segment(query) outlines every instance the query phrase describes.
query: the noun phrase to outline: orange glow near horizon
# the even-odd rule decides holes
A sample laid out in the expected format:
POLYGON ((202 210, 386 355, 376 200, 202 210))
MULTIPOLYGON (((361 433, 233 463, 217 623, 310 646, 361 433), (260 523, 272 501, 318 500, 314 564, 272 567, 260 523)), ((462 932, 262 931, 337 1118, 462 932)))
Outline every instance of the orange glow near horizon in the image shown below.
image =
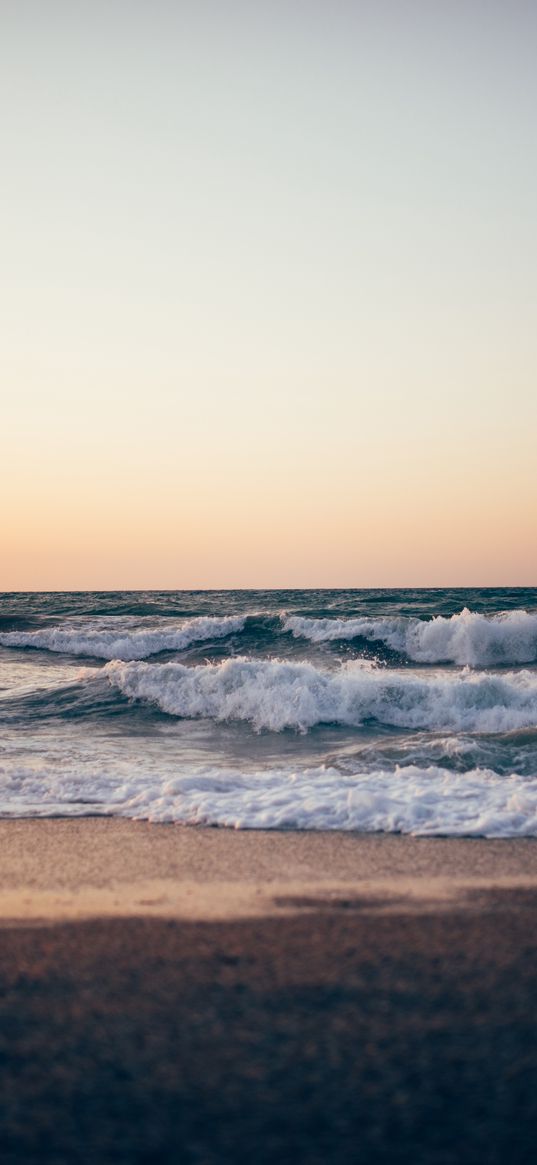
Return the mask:
POLYGON ((98 0, 86 16, 58 0, 56 23, 37 0, 28 0, 25 18, 12 7, 0 56, 10 112, 3 139, 5 224, 1 294, 4 341, 0 482, 3 504, 0 563, 0 590, 362 586, 527 585, 537 584, 537 480, 534 445, 537 428, 535 289, 537 179, 532 120, 537 84, 531 46, 535 13, 494 12, 485 23, 468 11, 462 33, 458 14, 417 1, 405 15, 394 2, 387 20, 376 5, 338 5, 338 20, 312 9, 306 30, 299 18, 256 6, 130 5, 128 19, 98 0))

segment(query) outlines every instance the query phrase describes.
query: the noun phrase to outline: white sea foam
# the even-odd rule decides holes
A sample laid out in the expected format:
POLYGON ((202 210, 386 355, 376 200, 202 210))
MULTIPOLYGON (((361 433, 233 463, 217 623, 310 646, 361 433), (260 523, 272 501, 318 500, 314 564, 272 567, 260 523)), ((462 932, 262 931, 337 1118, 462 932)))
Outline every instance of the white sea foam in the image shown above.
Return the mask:
POLYGON ((425 835, 537 836, 537 780, 526 781, 516 776, 500 778, 493 772, 478 769, 459 775, 435 766, 423 769, 411 767, 347 777, 330 768, 263 772, 250 776, 240 773, 201 774, 169 782, 146 804, 144 813, 156 821, 181 820, 190 823, 249 828, 333 829, 425 835))
POLYGON ((481 768, 457 774, 440 767, 405 766, 349 775, 325 766, 306 769, 282 768, 249 772, 206 768, 186 769, 178 765, 173 776, 163 776, 142 764, 129 773, 121 763, 118 771, 109 763, 78 764, 71 771, 59 768, 56 758, 49 766, 42 756, 39 769, 16 767, 9 774, 0 764, 0 816, 78 816, 90 813, 148 820, 259 829, 347 830, 425 835, 505 837, 537 836, 537 780, 513 775, 505 777, 481 768))
POLYGON ((131 699, 147 702, 174 716, 247 721, 257 730, 280 731, 289 727, 303 732, 321 723, 359 726, 368 720, 402 728, 500 732, 537 724, 537 672, 493 673, 467 671, 426 674, 367 666, 356 660, 333 672, 306 663, 236 658, 192 668, 179 663, 157 664, 111 662, 103 670, 110 683, 131 699))
POLYGON ((96 626, 97 620, 89 622, 17 632, 5 632, 0 635, 0 646, 11 647, 30 647, 79 656, 86 656, 108 660, 137 661, 159 652, 184 650, 195 643, 224 637, 243 630, 246 616, 213 617, 209 616, 190 619, 178 625, 166 620, 157 627, 140 626, 135 620, 131 626, 127 620, 101 620, 101 626, 96 626))
POLYGON ((461 665, 482 666, 497 664, 522 664, 537 661, 537 614, 517 610, 488 616, 465 609, 451 617, 438 616, 429 621, 399 616, 334 619, 318 619, 295 616, 283 616, 283 629, 292 632, 295 637, 303 637, 317 643, 358 638, 381 642, 418 663, 432 663, 451 662, 461 665))

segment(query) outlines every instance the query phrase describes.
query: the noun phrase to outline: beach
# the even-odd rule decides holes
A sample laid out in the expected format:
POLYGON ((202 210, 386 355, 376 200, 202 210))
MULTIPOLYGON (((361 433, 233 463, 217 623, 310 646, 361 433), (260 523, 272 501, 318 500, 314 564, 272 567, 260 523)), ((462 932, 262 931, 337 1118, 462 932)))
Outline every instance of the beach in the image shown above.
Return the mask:
POLYGON ((5 1163, 70 1162, 424 1162, 526 1162, 532 1158, 537 1127, 536 915, 537 903, 537 843, 534 839, 491 840, 186 828, 112 819, 0 821, 0 1072, 2 1079, 1 1156, 5 1163))
POLYGON ((400 3, 291 4, 0 0, 3 115, 3 381, 0 564, 0 1165, 530 1165, 537 1157, 537 348, 535 340, 537 5, 400 3))

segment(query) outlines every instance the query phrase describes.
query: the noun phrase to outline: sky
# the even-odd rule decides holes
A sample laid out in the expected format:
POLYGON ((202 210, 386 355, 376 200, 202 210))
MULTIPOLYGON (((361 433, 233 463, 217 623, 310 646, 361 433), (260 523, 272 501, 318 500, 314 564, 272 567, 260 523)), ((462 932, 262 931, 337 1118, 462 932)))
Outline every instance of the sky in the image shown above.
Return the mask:
POLYGON ((224 587, 537 585, 537 146, 537 6, 529 0, 322 0, 46 0, 0 0, 1 267, 0 590, 224 587))

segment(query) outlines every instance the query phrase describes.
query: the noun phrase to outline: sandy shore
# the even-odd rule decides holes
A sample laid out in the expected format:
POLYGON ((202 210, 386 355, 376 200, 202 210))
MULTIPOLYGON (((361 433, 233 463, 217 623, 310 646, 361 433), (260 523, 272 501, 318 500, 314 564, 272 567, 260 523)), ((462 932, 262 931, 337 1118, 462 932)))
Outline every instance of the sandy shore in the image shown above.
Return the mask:
POLYGON ((382 910, 438 910, 447 905, 470 910, 478 892, 537 887, 537 840, 428 839, 386 835, 198 829, 106 818, 0 821, 0 925, 16 921, 63 921, 95 917, 155 916, 199 920, 261 917, 333 904, 341 897, 353 899, 354 908, 382 910))
POLYGON ((330 834, 244 833, 96 819, 0 822, 0 1159, 10 1165, 91 1163, 268 1162, 302 1163, 403 1162, 436 1165, 528 1162, 533 1158, 537 1119, 537 842, 427 839, 330 834))

